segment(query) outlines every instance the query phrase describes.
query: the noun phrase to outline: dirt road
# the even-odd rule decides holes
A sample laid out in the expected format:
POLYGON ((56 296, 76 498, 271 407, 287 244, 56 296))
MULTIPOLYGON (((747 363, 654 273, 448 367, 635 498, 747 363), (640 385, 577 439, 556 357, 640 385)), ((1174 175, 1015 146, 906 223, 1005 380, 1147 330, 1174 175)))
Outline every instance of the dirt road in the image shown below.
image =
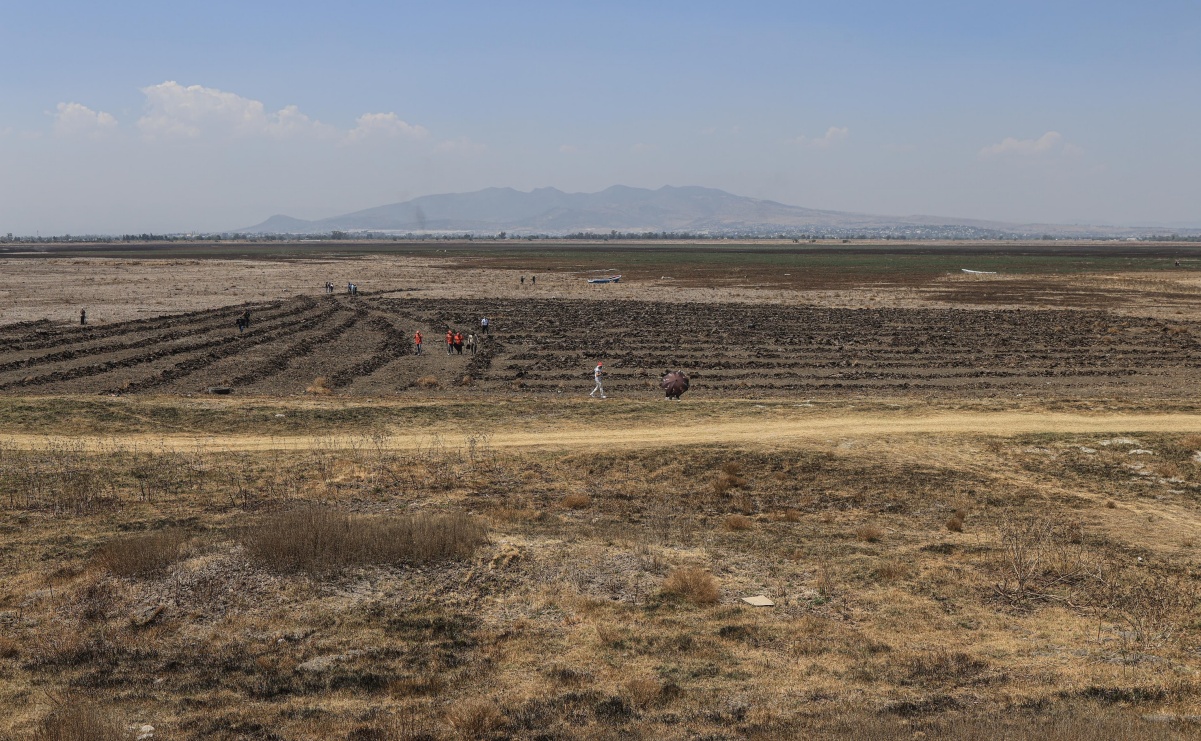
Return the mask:
MULTIPOLYGON (((378 444, 390 450, 421 450, 435 445, 454 448, 468 444, 470 433, 478 444, 497 450, 563 450, 659 448, 678 444, 771 447, 781 448, 850 438, 883 440, 935 436, 986 436, 1009 437, 1037 433, 1072 434, 1201 433, 1201 414, 1101 414, 994 412, 942 412, 928 415, 878 413, 658 425, 604 426, 603 422, 582 429, 577 423, 545 426, 537 430, 481 429, 468 433, 448 431, 445 426, 396 431, 378 444)), ((119 445, 186 450, 295 450, 363 447, 365 438, 348 435, 315 436, 193 435, 128 434, 79 439, 86 445, 119 445)), ((50 437, 30 434, 0 434, 0 444, 26 448, 42 446, 50 437)))

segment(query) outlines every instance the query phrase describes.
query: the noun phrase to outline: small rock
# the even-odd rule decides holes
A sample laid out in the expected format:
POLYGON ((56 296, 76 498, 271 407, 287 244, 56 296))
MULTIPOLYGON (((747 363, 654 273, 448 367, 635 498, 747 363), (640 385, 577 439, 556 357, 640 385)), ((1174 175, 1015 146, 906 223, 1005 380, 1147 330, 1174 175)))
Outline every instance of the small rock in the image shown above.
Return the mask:
POLYGON ((1129 455, 1155 455, 1154 451, 1146 449, 1134 449, 1129 451, 1129 455))
POLYGON ((152 725, 144 724, 137 729, 137 735, 136 737, 137 741, 142 741, 153 738, 155 733, 155 729, 152 725))
POLYGON ((146 605, 136 610, 131 617, 133 623, 138 626, 146 626, 153 622, 162 614, 165 609, 165 605, 159 604, 154 604, 150 605, 146 605))

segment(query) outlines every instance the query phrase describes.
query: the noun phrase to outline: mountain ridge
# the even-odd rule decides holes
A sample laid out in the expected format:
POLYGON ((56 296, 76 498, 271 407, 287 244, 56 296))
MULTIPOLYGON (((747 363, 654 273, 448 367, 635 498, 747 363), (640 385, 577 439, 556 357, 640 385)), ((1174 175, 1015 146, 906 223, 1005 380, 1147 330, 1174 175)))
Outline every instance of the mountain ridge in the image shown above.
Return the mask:
POLYGON ((680 232, 719 235, 827 233, 840 234, 860 232, 874 236, 923 236, 925 229, 949 233, 942 236, 1028 236, 1038 233, 1060 236, 1135 236, 1152 232, 1157 227, 1131 227, 1013 223, 923 215, 889 216, 808 208, 731 194, 722 190, 697 186, 664 186, 653 190, 616 184, 596 193, 569 193, 550 186, 524 192, 510 187, 493 187, 465 193, 433 194, 316 220, 303 220, 279 213, 254 226, 233 231, 254 234, 311 234, 337 232, 520 234, 562 235, 580 233, 680 232))

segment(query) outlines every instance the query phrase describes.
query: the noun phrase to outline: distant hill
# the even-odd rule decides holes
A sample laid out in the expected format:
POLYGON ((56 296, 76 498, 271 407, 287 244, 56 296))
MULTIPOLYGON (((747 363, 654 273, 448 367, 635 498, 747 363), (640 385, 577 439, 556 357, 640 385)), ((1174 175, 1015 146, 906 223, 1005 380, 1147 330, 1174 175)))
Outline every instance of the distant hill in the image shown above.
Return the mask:
POLYGON ((860 232, 874 236, 1028 236, 1038 234, 1058 236, 1133 236, 1156 231, 1152 228, 1026 225, 931 216, 896 217, 810 209, 772 201, 738 196, 714 188, 665 186, 655 190, 615 185, 597 193, 568 193, 550 187, 524 192, 509 188, 491 188, 468 193, 431 195, 310 222, 278 214, 259 224, 233 231, 260 234, 276 233, 303 234, 362 231, 408 233, 451 232, 561 235, 582 232, 679 232, 719 234, 751 234, 815 232, 841 234, 860 232))

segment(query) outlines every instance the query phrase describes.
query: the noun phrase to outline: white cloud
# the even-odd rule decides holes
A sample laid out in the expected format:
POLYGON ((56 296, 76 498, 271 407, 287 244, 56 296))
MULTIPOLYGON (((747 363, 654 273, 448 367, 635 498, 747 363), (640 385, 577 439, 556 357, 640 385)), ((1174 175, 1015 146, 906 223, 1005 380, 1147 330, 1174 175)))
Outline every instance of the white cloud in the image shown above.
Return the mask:
POLYGON ((392 112, 387 113, 366 113, 356 119, 356 126, 345 134, 344 141, 350 143, 377 137, 393 138, 400 137, 412 139, 425 139, 429 134, 428 130, 419 125, 410 124, 392 112))
POLYGON ((799 136, 792 141, 797 144, 802 146, 819 149, 825 149, 842 142, 849 138, 849 127, 838 127, 830 126, 822 137, 818 138, 810 138, 803 135, 799 136))
POLYGON ((998 143, 987 146, 981 149, 978 155, 981 159, 1009 156, 1020 156, 1024 157, 1042 155, 1059 152, 1072 155, 1079 155, 1083 150, 1073 144, 1064 144, 1062 135, 1056 131, 1049 131, 1036 139, 1017 139, 1009 136, 998 143))
POLYGON ((58 103, 53 126, 54 134, 61 136, 87 136, 94 137, 115 130, 118 122, 111 114, 101 111, 95 111, 79 103, 58 103))
POLYGON ((334 128, 311 119, 294 106, 288 106, 275 113, 268 114, 262 102, 213 88, 207 88, 199 85, 183 86, 174 81, 168 81, 141 89, 146 96, 148 112, 137 121, 138 128, 147 136, 159 138, 198 138, 204 135, 284 137, 302 135, 330 136, 336 133, 334 128))

